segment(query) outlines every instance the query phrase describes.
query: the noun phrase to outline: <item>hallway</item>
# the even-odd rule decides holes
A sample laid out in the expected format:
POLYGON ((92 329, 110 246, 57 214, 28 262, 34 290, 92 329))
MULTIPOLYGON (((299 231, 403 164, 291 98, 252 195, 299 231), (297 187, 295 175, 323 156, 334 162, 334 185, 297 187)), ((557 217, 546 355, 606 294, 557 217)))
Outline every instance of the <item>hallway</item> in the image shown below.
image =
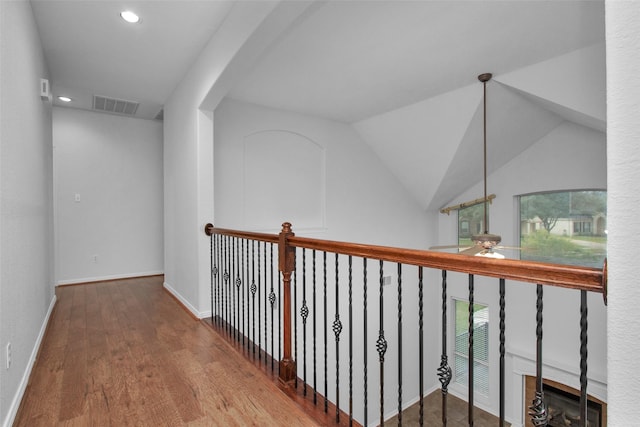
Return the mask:
POLYGON ((162 275, 143 278, 61 287, 56 290, 58 300, 14 425, 19 426, 123 426, 127 425, 146 426, 250 426, 312 426, 317 424, 252 364, 236 354, 235 350, 207 326, 191 317, 162 287, 162 275))

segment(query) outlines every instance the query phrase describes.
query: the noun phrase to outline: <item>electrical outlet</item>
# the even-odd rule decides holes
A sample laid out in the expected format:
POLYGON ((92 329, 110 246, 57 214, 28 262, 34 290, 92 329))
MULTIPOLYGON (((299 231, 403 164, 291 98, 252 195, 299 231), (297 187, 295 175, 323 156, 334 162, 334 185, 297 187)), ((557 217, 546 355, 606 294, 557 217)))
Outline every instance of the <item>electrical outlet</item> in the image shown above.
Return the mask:
POLYGON ((12 354, 11 343, 8 343, 6 347, 6 368, 7 370, 10 368, 12 359, 12 354))
POLYGON ((98 261, 98 255, 96 254, 92 256, 92 261, 93 263, 97 263, 98 261))
POLYGON ((391 284, 391 276, 383 276, 383 285, 386 286, 391 284))

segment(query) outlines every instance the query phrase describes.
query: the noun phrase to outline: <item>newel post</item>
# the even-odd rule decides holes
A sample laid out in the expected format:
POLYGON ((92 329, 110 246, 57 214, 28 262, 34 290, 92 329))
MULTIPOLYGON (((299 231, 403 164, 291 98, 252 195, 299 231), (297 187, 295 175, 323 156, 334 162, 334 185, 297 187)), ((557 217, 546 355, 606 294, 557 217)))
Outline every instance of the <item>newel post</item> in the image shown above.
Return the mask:
POLYGON ((291 311, 291 301, 292 297, 291 288, 291 277, 292 273, 295 269, 295 247, 288 245, 288 239, 296 234, 292 232, 290 223, 286 222, 282 224, 282 230, 279 235, 279 269, 283 277, 283 357, 279 364, 279 380, 284 383, 289 383, 295 380, 296 376, 296 363, 292 356, 292 336, 293 338, 291 311))

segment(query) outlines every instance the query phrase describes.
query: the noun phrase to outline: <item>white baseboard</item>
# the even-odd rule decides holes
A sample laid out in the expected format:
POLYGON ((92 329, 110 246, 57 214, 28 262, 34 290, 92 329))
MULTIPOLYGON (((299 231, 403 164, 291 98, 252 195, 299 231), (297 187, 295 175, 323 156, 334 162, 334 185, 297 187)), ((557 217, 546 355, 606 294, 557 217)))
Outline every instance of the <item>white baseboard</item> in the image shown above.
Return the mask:
POLYGON ((164 282, 163 285, 166 290, 170 293, 186 308, 196 317, 200 319, 210 316, 210 312, 201 312, 198 310, 178 292, 167 282, 164 282))
POLYGON ((54 294, 39 333, 29 359, 24 373, 18 388, 9 408, 8 413, 3 423, 3 427, 8 427, 12 426, 18 411, 20 404, 25 392, 34 364, 48 325, 50 317, 57 299, 56 295, 54 294))
POLYGON ((57 286, 66 285, 104 281, 123 279, 148 276, 161 275, 165 273, 162 271, 152 271, 150 272, 144 272, 124 274, 104 276, 93 277, 89 277, 77 279, 65 280, 61 280, 57 282, 57 286))

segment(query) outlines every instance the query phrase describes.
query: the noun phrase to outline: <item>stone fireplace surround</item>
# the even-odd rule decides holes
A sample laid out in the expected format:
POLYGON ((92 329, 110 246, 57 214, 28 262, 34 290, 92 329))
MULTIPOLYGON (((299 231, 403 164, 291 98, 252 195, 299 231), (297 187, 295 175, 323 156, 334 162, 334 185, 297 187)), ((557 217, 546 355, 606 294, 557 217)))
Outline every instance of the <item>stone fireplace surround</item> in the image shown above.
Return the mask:
MULTIPOLYGON (((527 376, 535 377, 536 373, 535 356, 510 349, 506 354, 512 358, 512 368, 511 373, 507 372, 506 379, 507 384, 511 384, 513 392, 511 399, 513 419, 511 423, 512 427, 526 427, 531 425, 528 421, 528 416, 525 416, 527 409, 531 402, 527 400, 525 385, 527 376)), ((579 373, 579 365, 572 367, 547 358, 543 363, 542 372, 543 378, 574 389, 580 390, 579 373)), ((605 381, 600 378, 594 378, 588 371, 588 385, 587 389, 588 395, 598 401, 605 403, 603 409, 604 427, 606 427, 606 412, 607 390, 605 381)))

